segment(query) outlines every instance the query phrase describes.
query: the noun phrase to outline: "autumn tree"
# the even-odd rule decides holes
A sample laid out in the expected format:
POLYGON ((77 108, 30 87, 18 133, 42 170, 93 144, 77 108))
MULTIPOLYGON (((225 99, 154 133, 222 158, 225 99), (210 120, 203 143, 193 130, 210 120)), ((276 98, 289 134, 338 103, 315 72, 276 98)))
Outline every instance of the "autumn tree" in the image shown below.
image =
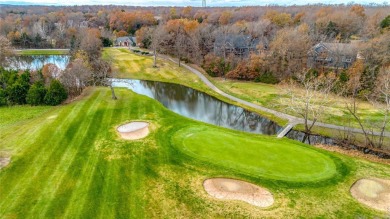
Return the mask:
POLYGON ((128 36, 128 33, 126 31, 122 30, 120 30, 120 31, 115 33, 116 37, 123 37, 128 36))
POLYGON ((90 61, 95 59, 99 58, 101 54, 102 44, 98 30, 94 29, 90 29, 85 32, 81 39, 80 47, 79 49, 86 52, 86 54, 90 61))
POLYGON ((274 39, 270 45, 270 49, 272 56, 270 62, 272 71, 279 73, 279 78, 285 78, 291 76, 296 73, 301 71, 302 69, 306 68, 307 57, 307 53, 312 45, 310 36, 309 35, 309 28, 307 24, 301 24, 300 26, 293 28, 285 28, 278 31, 274 39))
POLYGON ((85 52, 80 51, 74 55, 74 60, 70 62, 65 71, 61 76, 60 80, 67 90, 67 93, 71 96, 75 96, 79 95, 86 86, 90 85, 93 80, 92 74, 93 70, 90 63, 88 56, 85 52))

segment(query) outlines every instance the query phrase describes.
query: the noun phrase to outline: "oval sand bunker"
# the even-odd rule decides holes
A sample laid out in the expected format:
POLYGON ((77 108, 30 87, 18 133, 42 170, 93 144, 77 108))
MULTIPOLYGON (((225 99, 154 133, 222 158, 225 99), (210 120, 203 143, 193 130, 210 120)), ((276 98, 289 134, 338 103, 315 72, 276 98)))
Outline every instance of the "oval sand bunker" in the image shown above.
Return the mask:
POLYGON ((354 183, 350 190, 352 196, 360 202, 368 206, 378 210, 384 211, 388 211, 390 208, 390 180, 374 178, 372 179, 360 179, 354 183))
POLYGON ((148 130, 149 123, 145 122, 132 122, 127 124, 119 126, 117 129, 117 130, 120 134, 122 138, 129 140, 133 140, 140 139, 146 137, 149 133, 149 128, 148 130))
POLYGON ((272 195, 269 191, 265 189, 250 183, 238 180, 223 178, 214 178, 212 179, 208 179, 204 181, 203 185, 207 193, 212 196, 218 199, 233 200, 240 200, 259 207, 269 207, 274 203, 274 199, 272 195))

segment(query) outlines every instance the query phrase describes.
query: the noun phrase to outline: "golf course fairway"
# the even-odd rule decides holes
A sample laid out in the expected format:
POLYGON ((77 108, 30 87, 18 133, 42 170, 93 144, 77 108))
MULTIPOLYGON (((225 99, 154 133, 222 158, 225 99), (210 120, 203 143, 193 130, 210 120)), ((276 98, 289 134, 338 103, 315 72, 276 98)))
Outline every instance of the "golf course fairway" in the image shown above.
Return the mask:
POLYGON ((323 150, 291 140, 246 133, 222 128, 185 118, 170 111, 157 101, 125 89, 114 89, 119 100, 112 100, 110 88, 87 88, 79 99, 68 104, 52 107, 0 107, 0 157, 10 159, 10 163, 0 170, 0 219, 23 218, 162 218, 360 218, 386 217, 386 213, 378 211, 358 202, 349 193, 351 185, 362 177, 390 179, 390 166, 323 150), (244 181, 266 189, 274 196, 274 203, 266 210, 238 200, 219 200, 209 195, 202 186, 205 179, 220 177, 244 181), (121 138, 116 127, 133 121, 147 121, 150 125, 150 133, 144 138, 130 141, 121 138))
POLYGON ((245 133, 240 133, 209 127, 193 127, 181 130, 174 136, 174 142, 178 145, 183 145, 183 147, 179 147, 184 153, 202 160, 208 162, 232 169, 236 171, 241 171, 251 175, 283 181, 298 182, 310 182, 328 179, 335 175, 337 171, 336 166, 330 157, 311 148, 307 148, 298 142, 293 141, 288 143, 271 137, 259 135, 252 135, 245 133))

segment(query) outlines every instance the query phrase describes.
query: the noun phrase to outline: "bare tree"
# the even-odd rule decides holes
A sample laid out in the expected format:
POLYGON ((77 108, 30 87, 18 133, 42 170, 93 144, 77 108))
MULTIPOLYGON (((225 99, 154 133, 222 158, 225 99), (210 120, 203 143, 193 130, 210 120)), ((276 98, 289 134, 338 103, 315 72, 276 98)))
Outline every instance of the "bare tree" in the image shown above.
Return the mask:
POLYGON ((113 74, 111 69, 111 65, 112 61, 111 58, 107 58, 106 60, 100 59, 95 60, 92 64, 93 69, 94 81, 94 85, 102 85, 109 86, 111 91, 112 96, 111 94, 113 100, 116 100, 117 98, 115 94, 114 88, 113 86, 114 78, 112 78, 113 74))
POLYGON ((186 42, 186 37, 185 32, 181 26, 178 27, 176 34, 176 40, 174 45, 175 47, 176 53, 178 60, 178 64, 180 68, 181 65, 181 61, 183 54, 184 50, 185 52, 186 42))
POLYGON ((157 67, 157 58, 160 47, 161 42, 163 38, 164 34, 166 34, 163 26, 161 25, 160 25, 153 29, 152 28, 151 39, 151 47, 153 51, 154 55, 154 58, 153 67, 157 67))
POLYGON ((351 67, 348 71, 349 75, 349 80, 345 89, 345 90, 341 92, 347 95, 347 100, 345 104, 346 108, 349 113, 358 123, 365 137, 366 145, 374 147, 374 144, 372 138, 370 135, 367 125, 365 124, 361 115, 360 116, 359 96, 359 92, 361 88, 361 83, 360 79, 364 68, 363 62, 361 60, 357 60, 351 67))
POLYGON ((0 36, 0 66, 6 65, 7 58, 8 58, 13 55, 13 50, 11 44, 11 43, 6 37, 0 36))
POLYGON ((310 72, 304 71, 303 72, 296 74, 296 80, 291 80, 286 89, 289 98, 287 102, 288 106, 287 109, 292 111, 299 116, 304 120, 305 134, 306 134, 303 140, 303 143, 311 133, 311 131, 317 121, 322 117, 325 110, 329 102, 329 95, 335 81, 335 76, 333 73, 329 73, 326 75, 316 75, 310 72))
POLYGON ((92 70, 88 62, 84 59, 80 58, 77 58, 71 62, 68 66, 64 73, 61 76, 60 80, 62 84, 66 87, 70 96, 76 96, 80 94, 81 94, 82 90, 86 87, 91 80, 92 70))
POLYGON ((385 67, 380 70, 379 76, 376 82, 376 87, 374 91, 373 97, 369 98, 370 102, 380 111, 382 118, 380 122, 380 133, 377 145, 380 149, 383 146, 386 129, 387 125, 389 124, 390 108, 390 67, 385 67))

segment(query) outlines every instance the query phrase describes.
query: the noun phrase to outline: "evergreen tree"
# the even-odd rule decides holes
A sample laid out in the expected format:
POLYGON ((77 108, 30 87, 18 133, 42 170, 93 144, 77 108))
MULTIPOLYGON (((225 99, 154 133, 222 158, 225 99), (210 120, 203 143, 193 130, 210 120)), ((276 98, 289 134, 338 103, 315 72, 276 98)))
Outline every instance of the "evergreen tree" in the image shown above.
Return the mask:
POLYGON ((27 93, 29 89, 29 84, 22 83, 19 81, 18 81, 12 85, 8 87, 7 86, 6 92, 8 96, 8 98, 11 104, 24 104, 26 103, 26 99, 27 93))
POLYGON ((0 106, 8 105, 7 104, 7 96, 5 90, 0 87, 0 106))
POLYGON ((67 97, 68 96, 66 91, 63 85, 57 80, 52 80, 45 96, 44 100, 47 105, 57 105, 63 102, 67 97))
POLYGON ((27 94, 26 100, 28 104, 35 105, 42 105, 45 103, 44 99, 47 92, 47 90, 44 86, 43 82, 39 81, 37 82, 35 82, 30 88, 27 94))

